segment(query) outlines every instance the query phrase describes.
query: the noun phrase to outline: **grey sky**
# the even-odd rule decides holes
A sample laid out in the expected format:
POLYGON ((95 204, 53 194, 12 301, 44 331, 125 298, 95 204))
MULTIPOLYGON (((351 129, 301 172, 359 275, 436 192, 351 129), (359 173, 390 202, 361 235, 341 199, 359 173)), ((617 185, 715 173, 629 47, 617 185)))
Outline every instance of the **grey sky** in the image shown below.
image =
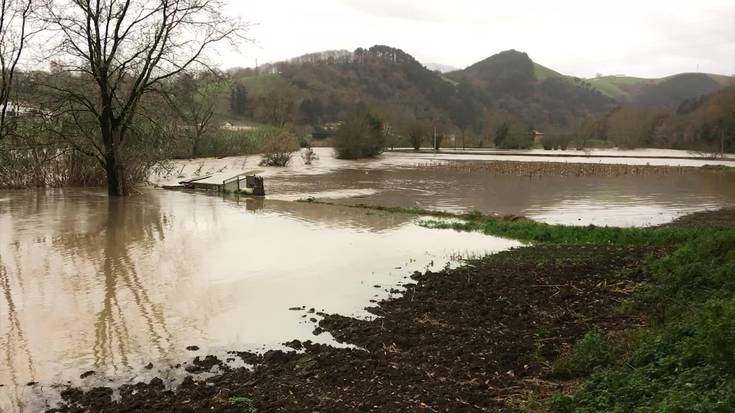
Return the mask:
POLYGON ((574 0, 539 1, 517 0, 500 2, 469 0, 231 0, 230 7, 232 13, 256 24, 248 33, 255 41, 255 45, 244 45, 238 53, 225 53, 221 58, 223 67, 254 65, 256 59, 261 63, 281 60, 307 53, 330 49, 348 49, 383 44, 400 48, 422 61, 446 64, 462 68, 500 51, 512 48, 527 52, 533 60, 566 74, 589 77, 596 73, 656 77, 682 72, 699 71, 735 75, 735 0, 620 0, 603 2, 574 0))

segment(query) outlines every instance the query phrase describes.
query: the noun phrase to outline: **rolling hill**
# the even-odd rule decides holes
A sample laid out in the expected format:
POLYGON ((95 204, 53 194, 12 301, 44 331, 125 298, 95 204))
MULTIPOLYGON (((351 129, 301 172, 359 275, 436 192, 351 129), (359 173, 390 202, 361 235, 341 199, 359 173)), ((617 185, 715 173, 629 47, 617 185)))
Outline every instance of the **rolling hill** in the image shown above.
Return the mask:
POLYGON ((253 69, 234 71, 231 80, 242 83, 253 98, 284 94, 297 104, 296 115, 309 124, 336 121, 346 111, 358 105, 366 105, 379 110, 387 116, 429 120, 433 122, 479 131, 488 118, 497 113, 509 115, 525 124, 540 128, 564 129, 586 117, 602 116, 621 104, 643 106, 657 110, 675 111, 682 102, 715 92, 733 82, 733 77, 694 73, 679 74, 660 79, 649 79, 620 76, 610 76, 587 79, 567 76, 535 62, 525 53, 514 50, 503 51, 473 64, 464 69, 443 73, 434 66, 427 67, 402 50, 379 45, 367 49, 359 48, 353 52, 341 50, 315 53, 253 69))
POLYGON ((699 73, 683 73, 657 79, 653 79, 622 76, 607 76, 589 79, 590 84, 602 93, 620 102, 664 109, 675 109, 684 101, 716 92, 724 87, 735 83, 734 77, 713 74, 699 73))

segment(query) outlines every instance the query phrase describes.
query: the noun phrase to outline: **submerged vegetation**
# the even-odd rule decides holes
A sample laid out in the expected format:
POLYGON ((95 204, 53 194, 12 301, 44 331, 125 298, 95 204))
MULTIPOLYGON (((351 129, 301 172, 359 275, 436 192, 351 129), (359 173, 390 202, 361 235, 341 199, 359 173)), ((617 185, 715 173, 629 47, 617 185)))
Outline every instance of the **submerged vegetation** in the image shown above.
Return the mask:
MULTIPOLYGON (((419 165, 423 168, 454 170, 469 173, 487 173, 495 175, 527 176, 531 177, 548 176, 569 176, 573 177, 592 176, 623 176, 662 175, 675 174, 682 175, 688 172, 698 171, 698 167, 618 164, 588 163, 575 163, 571 157, 569 162, 536 162, 514 161, 451 161, 426 163, 419 165)), ((713 167, 706 170, 728 172, 728 167, 713 167)))

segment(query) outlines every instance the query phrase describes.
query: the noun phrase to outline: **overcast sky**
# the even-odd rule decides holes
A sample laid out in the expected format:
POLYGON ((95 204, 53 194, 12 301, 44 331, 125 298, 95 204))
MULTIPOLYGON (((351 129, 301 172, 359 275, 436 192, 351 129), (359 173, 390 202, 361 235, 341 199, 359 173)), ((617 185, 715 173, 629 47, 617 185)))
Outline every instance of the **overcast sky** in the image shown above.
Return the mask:
POLYGON ((223 67, 246 66, 285 59, 307 53, 331 49, 348 49, 383 44, 400 48, 423 62, 439 63, 462 68, 498 52, 512 48, 527 52, 533 60, 563 73, 583 77, 593 77, 596 73, 656 77, 682 72, 698 71, 735 75, 735 0, 620 0, 603 2, 574 0, 541 1, 519 0, 502 1, 472 0, 229 0, 231 12, 255 24, 248 34, 256 43, 242 46, 240 51, 221 55, 223 67))

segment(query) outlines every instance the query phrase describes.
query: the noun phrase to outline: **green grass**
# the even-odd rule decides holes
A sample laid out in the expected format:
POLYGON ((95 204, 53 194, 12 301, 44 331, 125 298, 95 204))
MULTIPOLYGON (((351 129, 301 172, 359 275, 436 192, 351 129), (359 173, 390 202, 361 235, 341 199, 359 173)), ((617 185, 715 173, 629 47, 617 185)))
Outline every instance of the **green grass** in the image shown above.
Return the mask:
POLYGON ((244 397, 232 397, 229 401, 231 405, 239 409, 244 413, 257 413, 257 409, 254 407, 254 403, 250 398, 244 397))
MULTIPOLYGON (((680 243, 707 235, 718 231, 693 228, 627 228, 613 227, 556 225, 537 222, 525 219, 507 220, 484 216, 461 222, 453 221, 431 220, 423 221, 421 225, 432 228, 449 229, 460 231, 468 231, 481 232, 485 234, 531 242, 572 245, 586 244, 631 245, 668 245, 680 243)), ((461 214, 458 218, 467 218, 461 214)))
POLYGON ((537 63, 534 63, 534 76, 538 81, 542 81, 546 79, 556 77, 562 78, 567 77, 547 67, 541 65, 537 63))
POLYGON ((603 77, 589 79, 590 84, 596 89, 602 93, 614 99, 628 99, 632 97, 631 90, 637 90, 645 84, 656 80, 625 76, 605 76, 603 77))

